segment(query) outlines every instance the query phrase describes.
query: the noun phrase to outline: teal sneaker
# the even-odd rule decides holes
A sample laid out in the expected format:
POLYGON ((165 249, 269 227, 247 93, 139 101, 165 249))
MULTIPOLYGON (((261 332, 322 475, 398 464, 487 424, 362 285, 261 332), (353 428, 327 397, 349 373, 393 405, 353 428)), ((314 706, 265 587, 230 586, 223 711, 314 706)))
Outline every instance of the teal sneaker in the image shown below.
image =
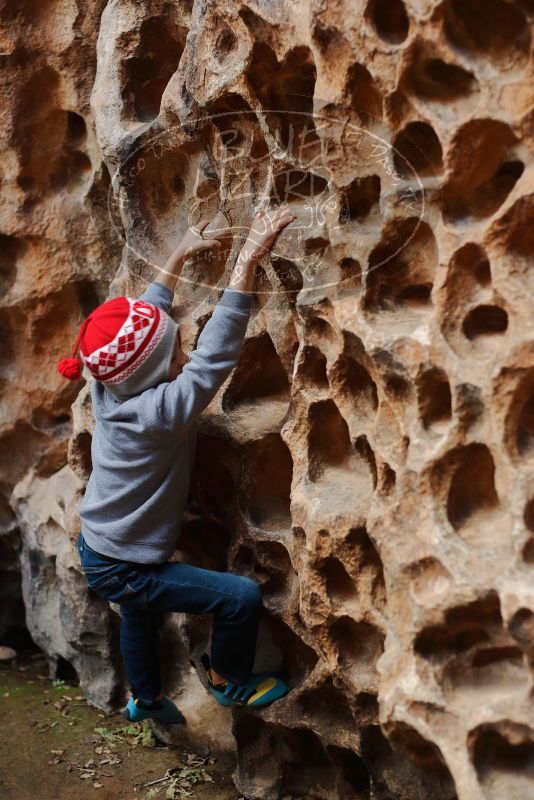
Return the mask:
POLYGON ((210 692, 221 706, 238 706, 257 707, 267 705, 279 699, 288 693, 289 688, 281 679, 268 673, 261 673, 253 674, 245 684, 236 684, 230 681, 220 688, 212 682, 210 675, 210 664, 208 655, 204 653, 201 660, 206 672, 206 676, 210 692))
POLYGON ((137 698, 132 695, 129 700, 127 705, 121 715, 130 722, 139 722, 149 718, 165 724, 186 724, 186 720, 182 713, 174 703, 165 695, 163 699, 148 706, 144 704, 137 698))

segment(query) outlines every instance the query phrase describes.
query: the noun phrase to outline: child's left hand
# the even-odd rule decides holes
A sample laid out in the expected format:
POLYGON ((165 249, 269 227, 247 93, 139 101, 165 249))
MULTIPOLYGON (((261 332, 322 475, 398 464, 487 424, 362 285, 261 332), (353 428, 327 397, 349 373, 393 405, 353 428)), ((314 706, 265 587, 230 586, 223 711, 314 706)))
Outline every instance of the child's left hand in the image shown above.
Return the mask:
POLYGON ((202 238, 201 233, 208 225, 211 220, 203 219, 195 226, 191 225, 188 229, 181 242, 179 248, 182 253, 184 258, 188 258, 200 252, 222 247, 222 243, 216 239, 202 238))

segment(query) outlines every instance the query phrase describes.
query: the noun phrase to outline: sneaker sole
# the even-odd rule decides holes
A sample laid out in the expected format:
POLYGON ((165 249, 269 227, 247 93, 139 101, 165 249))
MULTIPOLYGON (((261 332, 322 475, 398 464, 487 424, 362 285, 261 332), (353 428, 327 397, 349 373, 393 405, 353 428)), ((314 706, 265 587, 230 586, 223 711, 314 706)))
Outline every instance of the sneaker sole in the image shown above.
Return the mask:
POLYGON ((171 721, 173 722, 162 720, 161 718, 152 716, 153 717, 146 717, 142 720, 132 720, 129 709, 125 708, 121 713, 123 718, 130 722, 141 722, 147 719, 151 719, 156 722, 159 722, 163 724, 177 726, 175 725, 186 726, 186 719, 184 718, 177 720, 171 721))

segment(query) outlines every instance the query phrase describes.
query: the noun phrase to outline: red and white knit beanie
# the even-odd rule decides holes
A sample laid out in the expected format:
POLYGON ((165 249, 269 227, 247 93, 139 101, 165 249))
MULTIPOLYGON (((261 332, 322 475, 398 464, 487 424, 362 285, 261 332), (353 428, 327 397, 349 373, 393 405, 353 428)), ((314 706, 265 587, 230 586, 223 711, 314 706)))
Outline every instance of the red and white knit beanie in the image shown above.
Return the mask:
POLYGON ((107 386, 116 396, 125 398, 151 387, 162 381, 169 380, 168 373, 174 349, 178 324, 164 311, 157 306, 146 301, 126 296, 121 296, 105 302, 94 310, 81 325, 73 349, 73 357, 61 359, 56 366, 60 374, 72 380, 79 380, 85 365, 93 377, 107 386), (79 346, 80 358, 74 357, 79 346))

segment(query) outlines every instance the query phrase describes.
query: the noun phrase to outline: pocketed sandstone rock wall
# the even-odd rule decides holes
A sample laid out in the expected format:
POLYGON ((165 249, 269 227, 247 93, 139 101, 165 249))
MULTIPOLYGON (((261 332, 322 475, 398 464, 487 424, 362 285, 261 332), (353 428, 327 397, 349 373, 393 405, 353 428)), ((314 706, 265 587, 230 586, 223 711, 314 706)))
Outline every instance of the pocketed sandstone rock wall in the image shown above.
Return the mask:
MULTIPOLYGON (((10 75, 3 260, 4 408, 2 482, 15 514, 5 526, 13 542, 20 526, 24 601, 29 629, 50 656, 51 669, 74 667, 93 700, 112 708, 123 682, 115 656, 117 615, 84 589, 72 544, 78 530, 75 509, 90 471, 91 409, 86 385, 67 415, 77 392, 53 373, 56 359, 67 352, 83 316, 107 296, 142 290, 191 220, 216 216, 212 228, 232 228, 218 257, 187 262, 174 306, 191 348, 229 275, 255 204, 289 202, 299 215, 299 226, 285 232, 259 272, 258 289, 241 361, 204 417, 191 502, 176 558, 252 576, 262 584, 266 610, 260 633, 257 669, 281 668, 293 689, 286 699, 259 713, 234 712, 232 731, 238 750, 237 787, 247 797, 262 800, 291 797, 524 800, 532 790, 533 729, 534 369, 532 352, 533 164, 532 3, 527 0, 312 2, 139 3, 119 1, 87 8, 60 2, 5 6, 12 25, 5 61, 10 75), (48 634, 43 607, 55 620, 48 634)), ((175 617, 165 624, 165 652, 168 688, 177 692, 196 683, 188 658, 197 663, 208 636, 208 621, 175 617)), ((206 727, 200 693, 196 729, 199 742, 206 727)), ((228 733, 230 715, 219 715, 216 729, 228 733)))

